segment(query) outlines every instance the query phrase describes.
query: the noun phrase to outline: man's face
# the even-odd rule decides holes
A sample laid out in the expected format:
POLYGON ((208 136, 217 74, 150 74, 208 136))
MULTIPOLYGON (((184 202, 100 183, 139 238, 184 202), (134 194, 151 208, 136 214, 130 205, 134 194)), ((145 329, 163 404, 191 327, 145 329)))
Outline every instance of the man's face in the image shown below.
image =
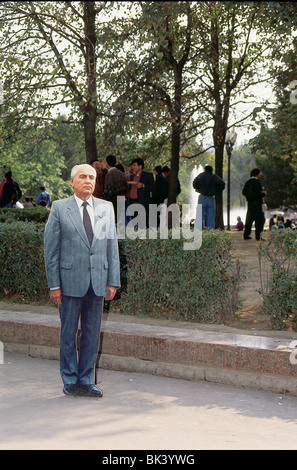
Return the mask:
POLYGON ((136 173, 138 173, 142 171, 142 165, 138 165, 135 161, 133 164, 133 171, 136 173))
POLYGON ((94 167, 96 171, 100 171, 101 165, 99 161, 95 161, 92 163, 93 169, 94 167))
POLYGON ((88 165, 83 165, 78 168, 75 177, 70 179, 70 182, 74 189, 74 192, 76 196, 85 201, 91 196, 94 190, 95 184, 96 174, 95 169, 88 165))

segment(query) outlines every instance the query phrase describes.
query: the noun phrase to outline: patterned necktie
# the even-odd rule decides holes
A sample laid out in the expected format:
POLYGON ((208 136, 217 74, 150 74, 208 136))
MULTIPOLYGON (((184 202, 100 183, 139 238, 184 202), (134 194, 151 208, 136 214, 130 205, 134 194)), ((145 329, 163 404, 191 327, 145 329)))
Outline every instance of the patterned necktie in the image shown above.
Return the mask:
POLYGON ((93 231, 90 217, 86 207, 88 204, 89 203, 85 201, 82 205, 83 207, 83 222, 87 237, 88 237, 89 242, 90 246, 91 246, 93 238, 93 231))

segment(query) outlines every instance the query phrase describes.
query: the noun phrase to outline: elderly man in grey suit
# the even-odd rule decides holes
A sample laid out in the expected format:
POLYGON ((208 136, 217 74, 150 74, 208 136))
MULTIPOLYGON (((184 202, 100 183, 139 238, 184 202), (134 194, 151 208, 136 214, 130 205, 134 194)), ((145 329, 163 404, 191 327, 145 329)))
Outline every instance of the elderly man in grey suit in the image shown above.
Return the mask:
POLYGON ((70 181, 74 189, 74 195, 69 198, 53 202, 50 214, 45 229, 44 243, 45 263, 47 276, 51 299, 59 305, 61 324, 60 351, 60 371, 64 386, 63 391, 66 396, 79 396, 102 397, 102 392, 94 383, 94 373, 98 349, 103 302, 104 298, 111 300, 120 286, 119 259, 113 207, 111 203, 91 196, 95 186, 96 170, 88 164, 76 165, 72 170, 70 181), (77 354, 76 339, 80 317, 81 335, 79 349, 79 355, 77 354))

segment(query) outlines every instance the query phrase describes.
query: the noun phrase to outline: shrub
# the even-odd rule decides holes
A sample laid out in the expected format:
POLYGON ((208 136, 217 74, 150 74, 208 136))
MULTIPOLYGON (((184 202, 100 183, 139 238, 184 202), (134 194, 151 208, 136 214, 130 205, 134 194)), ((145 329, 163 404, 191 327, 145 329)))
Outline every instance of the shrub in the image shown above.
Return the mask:
MULTIPOLYGON (((185 240, 170 238, 166 240, 158 239, 154 240, 128 239, 119 241, 121 265, 121 280, 122 288, 118 297, 111 305, 116 309, 120 309, 121 313, 200 322, 224 322, 233 318, 239 305, 240 264, 232 258, 230 253, 232 241, 228 233, 216 231, 203 232, 203 240, 201 248, 195 251, 186 251, 182 248, 185 240)), ((48 292, 44 263, 43 244, 44 224, 18 221, 14 223, 0 223, 0 294, 7 296, 19 293, 24 301, 41 300, 48 292)))
POLYGON ((24 300, 32 301, 41 298, 47 288, 46 278, 44 265, 43 246, 43 240, 44 224, 37 224, 30 222, 17 222, 13 223, 0 223, 0 292, 1 296, 13 295, 17 293, 22 295, 24 300))
POLYGON ((144 240, 140 239, 132 240, 126 239, 124 243, 127 261, 127 290, 121 295, 120 305, 122 313, 142 315, 180 320, 189 320, 199 322, 223 322, 234 317, 239 304, 240 264, 232 259, 230 252, 232 242, 230 237, 227 233, 216 231, 203 232, 203 241, 200 250, 187 251, 183 249, 184 240, 175 239, 171 237, 167 240, 144 240))
POLYGON ((261 283, 261 293, 263 297, 263 311, 271 316, 271 327, 278 330, 291 329, 297 331, 297 231, 289 228, 269 232, 267 241, 263 242, 259 245, 259 256, 261 283))
POLYGON ((23 209, 1 208, 0 211, 0 222, 5 223, 20 221, 25 221, 39 223, 43 223, 45 224, 48 218, 49 214, 49 210, 45 207, 37 206, 39 207, 27 208, 23 209))

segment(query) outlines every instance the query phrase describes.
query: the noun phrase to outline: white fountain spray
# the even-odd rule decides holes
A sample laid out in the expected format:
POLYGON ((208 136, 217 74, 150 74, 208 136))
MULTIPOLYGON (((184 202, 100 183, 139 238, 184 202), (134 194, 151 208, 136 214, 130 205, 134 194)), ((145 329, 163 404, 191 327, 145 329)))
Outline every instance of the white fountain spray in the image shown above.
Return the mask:
POLYGON ((204 170, 203 166, 199 164, 199 166, 195 165, 195 167, 191 170, 188 189, 189 189, 189 199, 188 204, 190 205, 189 220, 190 221, 196 218, 196 213, 198 201, 199 194, 197 193, 193 187, 193 182, 197 175, 203 172, 204 170))

